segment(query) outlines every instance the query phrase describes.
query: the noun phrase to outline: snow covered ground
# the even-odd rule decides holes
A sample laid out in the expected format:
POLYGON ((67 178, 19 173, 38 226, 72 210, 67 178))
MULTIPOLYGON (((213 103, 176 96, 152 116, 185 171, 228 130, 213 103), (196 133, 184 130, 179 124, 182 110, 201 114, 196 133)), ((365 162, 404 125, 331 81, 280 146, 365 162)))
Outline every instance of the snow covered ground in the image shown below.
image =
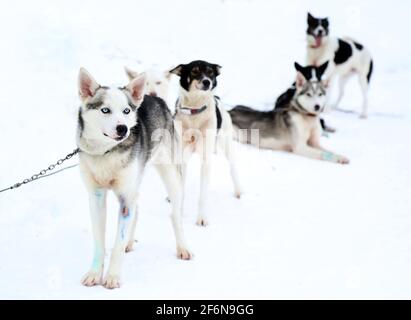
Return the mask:
MULTIPOLYGON (((264 109, 270 108, 274 100, 293 80, 293 61, 305 62, 305 12, 330 16, 332 35, 349 35, 366 44, 373 53, 376 67, 370 93, 370 118, 361 121, 355 113, 334 112, 326 118, 339 131, 322 140, 325 146, 349 157, 352 163, 346 167, 279 152, 261 151, 245 146, 238 146, 239 164, 246 193, 240 201, 233 197, 226 163, 223 158, 216 158, 210 196, 211 224, 208 228, 195 227, 199 182, 198 163, 194 160, 190 167, 187 188, 191 190, 185 208, 185 230, 196 259, 188 262, 175 259, 174 241, 164 189, 154 170, 149 169, 142 185, 137 247, 125 259, 122 288, 111 292, 101 287, 87 288, 80 286, 80 279, 89 267, 92 251, 92 240, 86 193, 76 168, 0 195, 0 298, 101 298, 105 299, 200 298, 411 298, 411 109, 407 99, 409 91, 411 47, 408 40, 403 41, 404 31, 411 28, 409 16, 411 5, 408 0, 387 2, 350 0, 338 1, 265 1, 261 0, 132 1, 28 1, 0 2, 0 25, 2 44, 0 55, 0 151, 0 187, 5 187, 40 170, 75 148, 76 115, 78 106, 76 82, 79 67, 84 66, 103 84, 126 84, 123 65, 143 69, 152 65, 163 69, 199 58, 223 65, 218 91, 228 105, 240 103, 264 109)), ((341 107, 359 112, 360 90, 353 79, 341 107)), ((113 245, 117 208, 116 200, 110 196, 107 248, 113 245)))

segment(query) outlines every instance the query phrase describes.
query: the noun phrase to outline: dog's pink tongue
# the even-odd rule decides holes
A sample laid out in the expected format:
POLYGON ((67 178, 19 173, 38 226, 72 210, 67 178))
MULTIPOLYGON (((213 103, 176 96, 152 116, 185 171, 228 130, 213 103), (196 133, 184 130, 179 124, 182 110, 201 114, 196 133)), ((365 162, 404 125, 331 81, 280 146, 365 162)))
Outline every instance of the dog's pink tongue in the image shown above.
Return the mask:
POLYGON ((319 36, 315 37, 315 41, 316 47, 320 47, 321 45, 321 43, 322 37, 317 37, 319 36))

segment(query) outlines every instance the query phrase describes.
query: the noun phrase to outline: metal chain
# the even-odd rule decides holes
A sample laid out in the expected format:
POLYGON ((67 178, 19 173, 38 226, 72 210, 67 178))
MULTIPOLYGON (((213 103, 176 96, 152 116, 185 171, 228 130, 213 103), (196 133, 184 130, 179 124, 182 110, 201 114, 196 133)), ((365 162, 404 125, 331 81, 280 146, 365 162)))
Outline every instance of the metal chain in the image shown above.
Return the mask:
POLYGON ((61 165, 67 160, 68 160, 78 153, 80 152, 79 147, 72 152, 68 154, 63 158, 58 160, 57 162, 48 166, 48 168, 42 170, 38 173, 33 175, 29 178, 25 179, 21 182, 16 183, 13 185, 7 188, 0 190, 0 193, 9 190, 15 189, 23 185, 34 181, 38 179, 48 175, 47 172, 54 170, 56 167, 61 165))

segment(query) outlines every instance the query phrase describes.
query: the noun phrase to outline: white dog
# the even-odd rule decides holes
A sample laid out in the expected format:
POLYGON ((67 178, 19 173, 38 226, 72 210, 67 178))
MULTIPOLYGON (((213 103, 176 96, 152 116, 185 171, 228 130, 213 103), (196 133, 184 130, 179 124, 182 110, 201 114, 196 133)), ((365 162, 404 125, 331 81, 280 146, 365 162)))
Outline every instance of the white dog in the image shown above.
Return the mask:
MULTIPOLYGON (((169 91, 170 79, 171 75, 168 70, 163 72, 156 69, 148 69, 144 72, 146 81, 145 88, 145 93, 148 95, 162 98, 166 102, 168 102, 169 95, 169 91)), ((142 74, 127 67, 125 67, 126 73, 130 80, 135 78, 142 74)))

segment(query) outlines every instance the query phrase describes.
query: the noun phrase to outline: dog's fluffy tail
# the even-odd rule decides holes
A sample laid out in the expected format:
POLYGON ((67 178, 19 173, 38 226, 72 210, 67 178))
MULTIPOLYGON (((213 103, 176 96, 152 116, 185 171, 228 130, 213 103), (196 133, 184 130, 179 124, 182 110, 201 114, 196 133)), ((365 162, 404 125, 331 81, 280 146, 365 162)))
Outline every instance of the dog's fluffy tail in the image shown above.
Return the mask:
POLYGON ((228 111, 231 117, 233 125, 241 129, 250 129, 253 123, 256 121, 266 118, 271 115, 274 111, 259 111, 246 106, 239 105, 228 111))

